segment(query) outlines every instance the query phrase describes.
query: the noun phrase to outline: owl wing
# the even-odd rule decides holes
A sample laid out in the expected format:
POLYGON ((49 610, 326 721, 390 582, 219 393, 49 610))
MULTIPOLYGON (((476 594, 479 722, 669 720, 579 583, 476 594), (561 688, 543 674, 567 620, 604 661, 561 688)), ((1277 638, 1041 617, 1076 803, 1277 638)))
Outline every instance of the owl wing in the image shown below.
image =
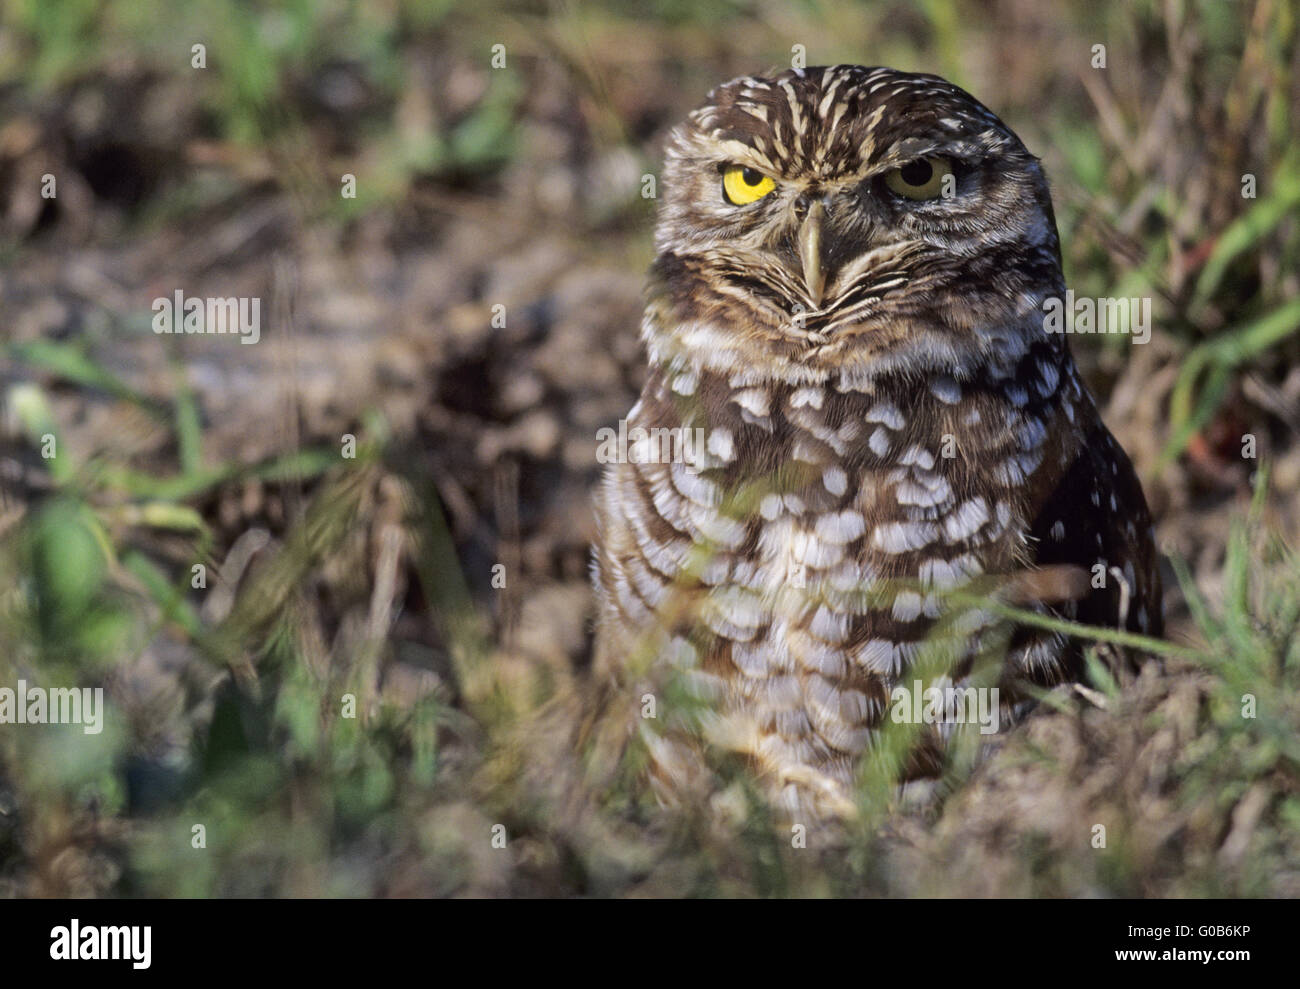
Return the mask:
POLYGON ((1086 596, 1056 610, 1064 616, 1084 623, 1158 636, 1162 633, 1161 584, 1150 514, 1138 479, 1130 460, 1098 417, 1094 418, 1074 459, 1039 504, 1031 532, 1037 566, 1072 565, 1087 571, 1086 596))

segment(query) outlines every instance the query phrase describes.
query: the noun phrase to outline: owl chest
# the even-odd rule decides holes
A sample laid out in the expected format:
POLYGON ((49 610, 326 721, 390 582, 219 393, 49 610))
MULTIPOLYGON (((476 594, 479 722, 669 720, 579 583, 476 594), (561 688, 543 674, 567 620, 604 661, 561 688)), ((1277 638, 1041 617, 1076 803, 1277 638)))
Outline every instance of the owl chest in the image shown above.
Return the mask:
POLYGON ((722 639, 786 650, 798 639, 804 654, 845 649, 875 638, 895 643, 917 641, 941 611, 943 595, 1012 560, 1018 532, 1009 503, 991 502, 982 496, 966 497, 942 473, 917 467, 861 471, 854 475, 855 497, 821 487, 767 494, 760 499, 759 519, 748 528, 745 541, 726 550, 707 542, 701 552, 713 565, 700 571, 706 624, 722 639))
POLYGON ((796 664, 828 675, 848 673, 848 662, 885 674, 906 663, 906 652, 939 617, 943 594, 987 573, 1010 568, 1024 548, 1025 519, 1014 496, 946 447, 952 437, 952 421, 878 398, 794 392, 778 397, 740 395, 687 423, 704 423, 704 451, 695 463, 642 464, 632 468, 661 527, 637 526, 653 545, 643 546, 658 571, 672 564, 697 599, 692 611, 719 643, 728 643, 732 661, 770 670, 796 664))

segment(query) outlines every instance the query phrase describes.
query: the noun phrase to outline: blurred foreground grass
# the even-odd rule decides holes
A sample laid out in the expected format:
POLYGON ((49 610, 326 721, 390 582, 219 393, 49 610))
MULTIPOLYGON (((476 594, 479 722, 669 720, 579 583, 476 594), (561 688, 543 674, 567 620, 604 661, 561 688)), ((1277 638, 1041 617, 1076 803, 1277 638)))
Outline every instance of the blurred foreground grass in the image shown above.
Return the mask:
MULTIPOLYGON (((147 699, 130 722, 111 704, 102 736, 70 727, 0 733, 4 806, 0 844, 9 891, 28 894, 295 895, 547 893, 762 894, 1293 895, 1300 890, 1300 635, 1300 569, 1294 554, 1251 517, 1233 527, 1221 610, 1206 605, 1186 577, 1182 584, 1196 618, 1198 640, 1127 691, 1105 687, 1085 701, 1063 689, 1046 697, 1050 709, 1007 740, 971 787, 969 754, 957 757, 946 779, 947 812, 932 822, 900 812, 888 775, 906 749, 885 745, 863 775, 864 818, 832 851, 798 849, 769 821, 741 773, 724 798, 739 806, 737 833, 687 818, 667 830, 630 780, 590 793, 565 729, 543 739, 531 719, 544 719, 553 691, 493 667, 481 619, 447 563, 451 546, 429 484, 403 471, 401 458, 376 443, 353 465, 328 471, 300 519, 237 594, 221 621, 203 620, 189 569, 166 575, 134 548, 117 510, 73 479, 0 540, 0 566, 21 577, 0 602, 0 684, 110 685, 110 697, 132 685, 115 681, 129 658, 168 640, 193 647, 200 659, 171 693, 147 699), (365 566, 353 537, 382 487, 397 489, 404 512, 383 538, 420 573, 458 676, 455 692, 400 697, 378 688, 376 667, 386 627, 372 612, 325 658, 310 610, 330 565, 365 566), (1070 840, 1050 824, 1067 803, 1081 803, 1070 840), (1006 791, 1026 810, 1009 832, 1006 791), (1093 824, 1108 828, 1107 848, 1090 847, 1093 824), (510 851, 491 847, 496 825, 504 826, 510 851), (931 869, 889 868, 924 855, 931 869), (195 824, 205 828, 204 848, 193 848, 195 824), (1001 871, 990 889, 990 861, 1001 871)), ((177 524, 202 560, 203 524, 174 503, 145 526, 177 524)))

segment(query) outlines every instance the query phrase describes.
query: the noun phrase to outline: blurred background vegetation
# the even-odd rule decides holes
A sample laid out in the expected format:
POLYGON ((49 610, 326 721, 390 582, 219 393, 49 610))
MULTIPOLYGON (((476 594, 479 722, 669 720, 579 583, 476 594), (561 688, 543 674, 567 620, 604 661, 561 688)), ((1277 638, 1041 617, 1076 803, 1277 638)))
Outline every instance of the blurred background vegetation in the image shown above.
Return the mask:
POLYGON ((1300 252, 1296 9, 1288 0, 818 2, 814 0, 540 3, 7 0, 0 23, 0 684, 103 686, 110 701, 104 733, 0 726, 0 893, 11 895, 1300 895, 1300 579, 1294 554, 1300 485, 1300 252), (1152 298, 1153 340, 1074 337, 1074 351, 1145 483, 1166 560, 1171 650, 1128 691, 1059 692, 976 773, 954 767, 940 808, 916 814, 867 779, 869 813, 831 850, 799 849, 754 806, 741 773, 727 791, 734 822, 657 814, 625 773, 591 787, 576 739, 585 713, 590 607, 586 578, 597 430, 626 414, 643 374, 636 327, 655 204, 641 195, 666 130, 721 80, 788 66, 798 44, 810 65, 852 61, 942 74, 990 105, 1043 159, 1052 184, 1069 285, 1082 295, 1152 298), (152 299, 185 294, 262 299, 262 341, 152 334, 152 299), (1107 848, 1091 847, 1094 823, 1107 825, 1107 848))

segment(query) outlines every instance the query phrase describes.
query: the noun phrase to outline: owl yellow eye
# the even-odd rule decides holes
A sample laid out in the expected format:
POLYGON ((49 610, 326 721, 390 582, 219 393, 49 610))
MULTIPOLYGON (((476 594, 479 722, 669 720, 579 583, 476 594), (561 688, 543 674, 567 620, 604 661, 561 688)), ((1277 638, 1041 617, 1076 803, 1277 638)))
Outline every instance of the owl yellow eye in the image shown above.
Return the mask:
POLYGON ((944 179, 953 174, 952 164, 948 159, 937 157, 929 157, 916 160, 886 174, 885 179, 886 186, 894 193, 913 200, 931 200, 940 198, 944 191, 944 179))
POLYGON ((776 185, 774 180, 752 168, 740 166, 728 166, 723 174, 723 193, 726 200, 733 205, 741 206, 750 204, 764 197, 773 191, 776 185))

